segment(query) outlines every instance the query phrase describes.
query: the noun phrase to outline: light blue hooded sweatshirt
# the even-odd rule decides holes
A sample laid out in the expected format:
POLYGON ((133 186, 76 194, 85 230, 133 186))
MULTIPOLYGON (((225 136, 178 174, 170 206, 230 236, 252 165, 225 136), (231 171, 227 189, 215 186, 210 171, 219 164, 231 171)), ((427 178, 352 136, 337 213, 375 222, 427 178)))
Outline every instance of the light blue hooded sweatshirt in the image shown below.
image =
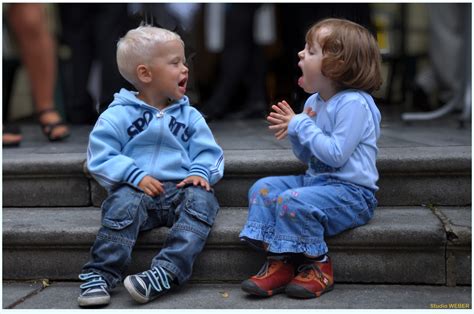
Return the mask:
POLYGON ((209 128, 201 114, 194 108, 190 104, 187 96, 172 103, 164 109, 160 110, 147 104, 136 97, 137 93, 122 89, 114 95, 114 100, 109 106, 107 110, 101 114, 90 135, 87 156, 87 166, 93 177, 105 188, 109 190, 122 184, 128 184, 138 187, 139 182, 147 175, 151 176, 161 181, 179 181, 191 175, 200 176, 213 185, 223 177, 224 159, 223 151, 216 142, 209 128))
POLYGON ((381 115, 371 96, 364 92, 357 90, 345 90, 336 94, 326 102, 317 93, 309 97, 304 106, 305 110, 309 107, 318 114, 311 118, 305 113, 296 115, 290 122, 288 128, 289 139, 292 144, 293 151, 300 160, 308 164, 307 174, 316 176, 324 174, 334 178, 365 187, 375 191, 379 190, 376 184, 379 177, 376 165, 376 160, 378 151, 377 142, 380 135, 380 127, 381 115))

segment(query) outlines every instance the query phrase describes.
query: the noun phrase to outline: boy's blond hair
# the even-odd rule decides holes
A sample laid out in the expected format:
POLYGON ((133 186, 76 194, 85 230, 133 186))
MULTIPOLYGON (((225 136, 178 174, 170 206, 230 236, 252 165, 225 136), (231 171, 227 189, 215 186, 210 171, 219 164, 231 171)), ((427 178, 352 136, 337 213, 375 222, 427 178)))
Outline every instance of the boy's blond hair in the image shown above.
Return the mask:
POLYGON ((325 76, 331 79, 337 84, 338 88, 345 89, 353 88, 371 92, 379 89, 382 83, 381 70, 381 58, 378 46, 374 36, 364 27, 356 23, 343 19, 329 18, 318 22, 310 28, 306 35, 306 41, 311 47, 316 39, 322 49, 323 55, 321 72, 325 76), (327 29, 329 32, 318 33, 322 29, 327 29))
POLYGON ((142 25, 137 28, 128 31, 126 35, 119 40, 117 44, 117 49, 116 58, 119 72, 126 80, 135 86, 138 82, 136 72, 137 67, 141 64, 147 64, 156 53, 155 49, 157 44, 174 40, 178 40, 184 45, 184 43, 178 34, 168 30, 147 25, 142 25))

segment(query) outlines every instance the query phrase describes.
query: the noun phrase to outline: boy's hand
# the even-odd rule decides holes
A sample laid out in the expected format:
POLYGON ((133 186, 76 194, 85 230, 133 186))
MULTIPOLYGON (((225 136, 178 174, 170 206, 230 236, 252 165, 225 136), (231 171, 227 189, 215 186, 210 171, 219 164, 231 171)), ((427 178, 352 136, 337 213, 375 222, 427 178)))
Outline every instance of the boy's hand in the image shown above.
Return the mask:
POLYGON ((212 190, 211 189, 209 182, 203 178, 199 176, 189 176, 182 181, 176 185, 176 187, 181 188, 187 185, 189 185, 200 186, 204 188, 208 191, 212 190))
POLYGON ((282 102, 278 102, 277 105, 273 105, 272 108, 275 112, 271 112, 267 119, 272 125, 268 127, 275 132, 275 137, 280 140, 286 137, 288 132, 288 125, 291 120, 295 115, 295 113, 287 102, 283 100, 282 102))
POLYGON ((152 177, 147 175, 142 179, 138 185, 146 194, 152 197, 154 197, 165 192, 164 188, 162 183, 156 179, 152 177))

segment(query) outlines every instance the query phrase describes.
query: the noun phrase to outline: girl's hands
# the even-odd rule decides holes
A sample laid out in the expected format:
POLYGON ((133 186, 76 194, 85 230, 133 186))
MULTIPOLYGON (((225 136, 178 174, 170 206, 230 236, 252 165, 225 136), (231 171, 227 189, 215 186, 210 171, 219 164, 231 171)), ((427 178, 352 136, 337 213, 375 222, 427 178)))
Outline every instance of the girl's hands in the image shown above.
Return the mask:
POLYGON ((288 132, 288 125, 291 120, 295 114, 294 112, 287 102, 283 100, 283 101, 277 103, 277 105, 273 105, 272 108, 275 111, 270 113, 266 120, 273 124, 269 126, 269 129, 275 132, 275 137, 280 140, 286 137, 288 132))
POLYGON ((309 107, 305 109, 304 111, 309 117, 313 117, 316 116, 316 112, 311 109, 313 108, 309 107))
MULTIPOLYGON (((269 126, 269 129, 275 132, 275 137, 279 140, 283 139, 287 136, 288 132, 288 125, 291 120, 295 115, 295 113, 287 102, 283 100, 283 101, 277 103, 277 105, 273 105, 272 108, 275 111, 270 113, 266 120, 273 124, 269 126)), ((317 114, 309 107, 304 111, 308 116, 313 117, 317 114)))

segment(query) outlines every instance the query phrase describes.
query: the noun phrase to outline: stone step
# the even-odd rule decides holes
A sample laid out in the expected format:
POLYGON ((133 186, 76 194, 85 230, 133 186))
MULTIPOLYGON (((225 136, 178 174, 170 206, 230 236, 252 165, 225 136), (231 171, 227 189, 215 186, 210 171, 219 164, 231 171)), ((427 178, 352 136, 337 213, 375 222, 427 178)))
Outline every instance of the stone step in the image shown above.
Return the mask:
MULTIPOLYGON (((350 283, 432 284, 443 285, 471 284, 471 207, 379 207, 368 225, 347 231, 327 240, 333 261, 336 281, 350 283)), ((3 279, 18 280, 44 278, 55 280, 75 280, 87 258, 100 224, 100 209, 93 207, 81 208, 3 208, 3 279)), ((240 281, 255 273, 263 262, 263 255, 250 249, 237 238, 247 216, 247 210, 242 208, 222 208, 204 250, 197 260, 194 268, 193 281, 240 281)), ((135 273, 149 268, 150 261, 160 248, 167 233, 166 227, 142 233, 137 243, 130 272, 135 273)))
MULTIPOLYGON (((471 146, 454 146, 450 147, 412 147, 403 149, 399 147, 381 147, 377 164, 380 174, 378 198, 380 206, 418 206, 424 204, 430 204, 454 206, 462 206, 471 204, 471 146)), ((72 206, 79 207, 100 205, 105 196, 105 190, 86 174, 84 165, 85 153, 52 153, 45 154, 32 152, 27 154, 8 154, 3 156, 3 207, 51 207, 72 206)), ((250 187, 257 179, 265 176, 299 174, 304 172, 305 166, 297 160, 289 149, 257 150, 241 150, 225 149, 225 177, 214 187, 221 206, 238 207, 247 206, 247 194, 250 187)))
MULTIPOLYGON (((336 284, 334 290, 315 299, 302 300, 289 298, 284 294, 275 295, 271 298, 258 298, 250 297, 241 290, 239 284, 225 283, 196 283, 186 285, 181 288, 147 304, 139 304, 132 300, 130 296, 123 286, 117 287, 111 294, 111 303, 104 309, 131 309, 135 310, 150 309, 284 309, 305 309, 315 311, 319 309, 470 309, 472 305, 471 287, 452 287, 417 285, 378 285, 336 284)), ((80 282, 53 282, 45 288, 41 283, 9 282, 3 282, 3 309, 78 309, 77 300, 80 282)))

